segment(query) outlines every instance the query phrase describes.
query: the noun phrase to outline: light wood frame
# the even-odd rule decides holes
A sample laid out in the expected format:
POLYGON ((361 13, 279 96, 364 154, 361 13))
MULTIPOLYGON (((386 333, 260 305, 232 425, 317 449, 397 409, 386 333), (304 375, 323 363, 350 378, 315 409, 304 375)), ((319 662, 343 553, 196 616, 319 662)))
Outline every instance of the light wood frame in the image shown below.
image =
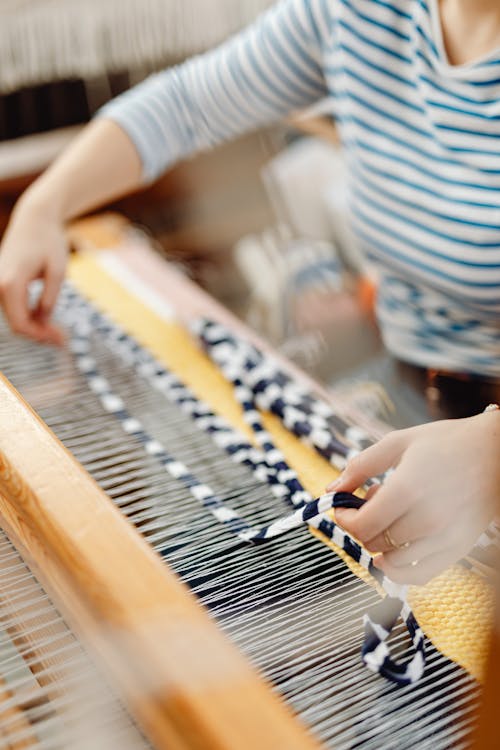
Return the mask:
POLYGON ((101 489, 5 379, 0 379, 0 471, 0 523, 84 644, 96 653, 148 737, 158 750, 318 750, 318 744, 218 629, 200 604, 124 518, 101 489))

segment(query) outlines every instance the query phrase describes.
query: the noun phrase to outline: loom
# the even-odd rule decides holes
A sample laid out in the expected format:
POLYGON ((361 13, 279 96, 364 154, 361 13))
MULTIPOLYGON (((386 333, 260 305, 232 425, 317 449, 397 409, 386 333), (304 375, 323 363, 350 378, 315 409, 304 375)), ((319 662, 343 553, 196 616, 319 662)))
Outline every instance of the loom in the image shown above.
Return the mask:
MULTIPOLYGON (((367 670, 360 659, 364 612, 380 602, 380 592, 341 550, 304 527, 263 547, 245 544, 221 523, 130 433, 102 405, 71 348, 53 349, 13 337, 3 323, 0 334, 0 369, 81 465, 57 442, 8 384, 1 383, 0 551, 0 748, 147 748, 255 748, 391 748, 466 747, 480 690, 492 596, 488 581, 474 570, 457 566, 428 586, 411 592, 410 601, 428 638, 426 671, 417 684, 400 687, 367 670)), ((138 343, 136 351, 166 366, 229 423, 249 434, 230 386, 178 320, 209 313, 240 335, 238 324, 156 257, 143 240, 101 220, 79 228, 75 236, 88 249, 72 261, 70 276, 75 298, 98 309, 138 343), (114 250, 87 250, 100 245, 114 250)), ((244 465, 238 464, 180 409, 151 386, 120 347, 91 327, 86 333, 91 358, 121 404, 155 444, 162 445, 253 526, 265 526, 283 514, 282 501, 244 465)), ((336 470, 291 434, 272 416, 264 415, 265 426, 311 493, 319 494, 336 470)), ((69 332, 78 316, 78 304, 64 296, 58 315, 69 332)), ((408 650, 408 634, 401 626, 390 635, 395 654, 408 650)), ((303 377, 283 362, 288 372, 309 388, 303 377)))

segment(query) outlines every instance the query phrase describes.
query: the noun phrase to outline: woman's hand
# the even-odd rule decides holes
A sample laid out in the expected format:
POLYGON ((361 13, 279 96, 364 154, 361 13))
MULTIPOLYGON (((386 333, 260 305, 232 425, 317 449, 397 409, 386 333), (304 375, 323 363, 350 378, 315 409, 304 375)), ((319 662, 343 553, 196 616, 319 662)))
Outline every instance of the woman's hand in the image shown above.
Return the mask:
POLYGON ((50 320, 64 275, 68 256, 68 247, 63 224, 54 217, 48 208, 34 203, 28 195, 21 199, 14 211, 9 225, 0 246, 0 303, 9 324, 14 332, 44 343, 62 344, 63 334, 50 320), (29 285, 36 280, 41 280, 43 284, 42 293, 35 307, 30 307, 29 294, 29 285))
POLYGON ((51 323, 50 319, 64 275, 67 261, 68 249, 64 228, 67 222, 140 187, 142 179, 142 162, 134 143, 120 126, 104 118, 98 118, 85 127, 42 176, 36 180, 21 198, 15 208, 9 225, 0 248, 0 303, 10 325, 15 332, 43 342, 61 343, 63 338, 59 329, 51 323), (28 285, 37 278, 43 281, 42 296, 34 309, 29 306, 28 285))
POLYGON ((497 512, 500 504, 500 411, 496 410, 465 419, 437 422, 391 433, 352 460, 338 480, 329 486, 329 490, 352 492, 368 480, 392 469, 384 484, 370 489, 365 507, 359 510, 336 510, 336 519, 346 530, 362 542, 370 552, 383 552, 374 562, 393 580, 402 583, 423 584, 468 553, 497 512))

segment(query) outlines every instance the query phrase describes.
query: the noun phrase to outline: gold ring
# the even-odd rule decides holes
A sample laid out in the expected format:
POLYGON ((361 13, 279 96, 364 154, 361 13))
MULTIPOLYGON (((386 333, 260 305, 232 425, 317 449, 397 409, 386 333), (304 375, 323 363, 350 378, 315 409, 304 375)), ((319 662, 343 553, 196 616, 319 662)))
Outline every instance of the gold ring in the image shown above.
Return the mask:
POLYGON ((389 547, 396 550, 399 549, 405 549, 409 547, 410 543, 407 541, 399 544, 395 542, 392 538, 390 534, 389 529, 386 529, 383 533, 384 540, 389 547))

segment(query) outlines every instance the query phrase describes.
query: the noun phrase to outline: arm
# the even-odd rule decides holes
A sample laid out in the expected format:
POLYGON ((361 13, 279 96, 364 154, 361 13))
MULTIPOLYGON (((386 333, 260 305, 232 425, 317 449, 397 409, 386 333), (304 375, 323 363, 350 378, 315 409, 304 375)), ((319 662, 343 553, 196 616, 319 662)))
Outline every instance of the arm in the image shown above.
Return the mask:
POLYGON ((64 275, 68 252, 68 246, 64 228, 67 221, 139 186, 141 173, 140 159, 134 146, 126 134, 113 121, 97 120, 88 126, 61 156, 21 197, 14 210, 0 248, 0 303, 14 332, 26 335, 36 340, 54 343, 62 343, 61 332, 49 321, 64 275), (30 309, 28 302, 28 289, 30 282, 36 279, 43 280, 43 291, 36 309, 30 309))
POLYGON ((18 202, 1 246, 0 259, 0 302, 14 331, 42 341, 60 342, 60 332, 49 322, 65 270, 67 254, 64 226, 67 221, 133 190, 154 179, 178 160, 234 136, 276 120, 295 109, 309 105, 325 94, 325 86, 321 68, 322 41, 332 31, 325 0, 285 0, 264 15, 250 28, 215 50, 173 69, 157 74, 108 105, 49 169, 29 189, 18 202), (43 279, 43 292, 36 310, 28 307, 28 286, 35 279, 43 279))
POLYGON ((364 484, 369 477, 374 477, 393 469, 383 485, 369 492, 367 502, 360 511, 343 510, 336 513, 339 522, 371 551, 384 553, 375 562, 395 582, 422 584, 468 553, 497 512, 500 499, 500 409, 465 419, 441 421, 390 433, 378 443, 364 451, 352 460, 334 486, 335 491, 352 491, 364 484), (401 546, 398 550, 388 543, 387 530, 391 542, 401 546))

